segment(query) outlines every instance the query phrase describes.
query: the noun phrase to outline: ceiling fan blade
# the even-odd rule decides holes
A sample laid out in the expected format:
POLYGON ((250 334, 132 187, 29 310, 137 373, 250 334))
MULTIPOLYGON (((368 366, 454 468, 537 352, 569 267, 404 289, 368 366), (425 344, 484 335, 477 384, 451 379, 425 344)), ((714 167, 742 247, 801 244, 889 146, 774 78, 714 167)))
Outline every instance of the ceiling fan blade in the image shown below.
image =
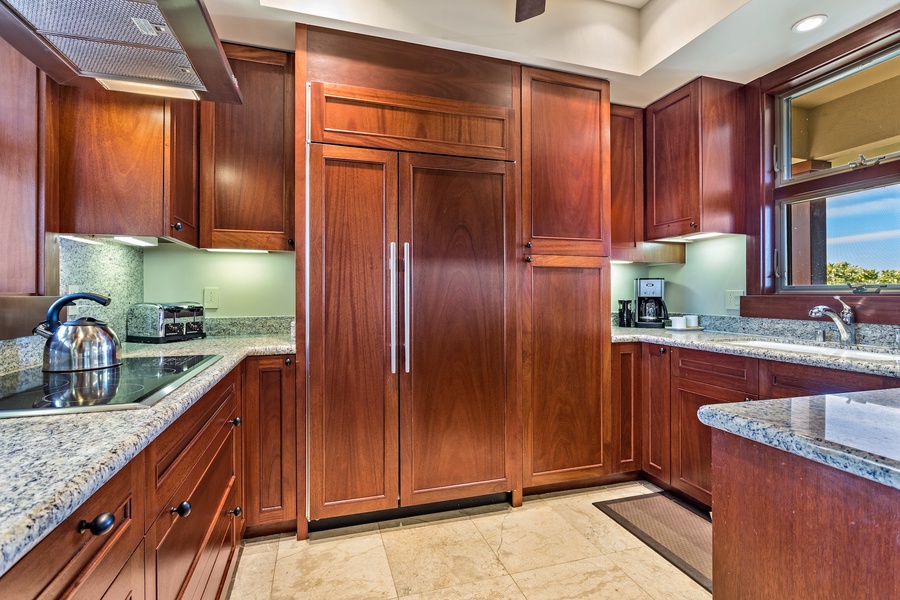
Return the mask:
POLYGON ((517 0, 516 7, 515 22, 521 22, 525 20, 530 19, 544 13, 545 10, 546 0, 517 0))

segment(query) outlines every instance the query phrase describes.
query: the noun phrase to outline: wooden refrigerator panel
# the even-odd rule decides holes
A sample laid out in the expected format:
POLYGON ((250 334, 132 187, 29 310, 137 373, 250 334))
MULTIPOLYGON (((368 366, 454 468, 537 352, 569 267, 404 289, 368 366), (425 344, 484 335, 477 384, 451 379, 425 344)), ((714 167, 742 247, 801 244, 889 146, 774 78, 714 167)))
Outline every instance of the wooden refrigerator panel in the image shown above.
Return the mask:
POLYGON ((410 260, 404 264, 404 277, 409 277, 410 296, 403 299, 410 328, 401 327, 410 336, 408 373, 404 363, 401 378, 401 498, 404 505, 423 503, 510 490, 507 463, 506 316, 506 230, 514 170, 512 163, 420 155, 403 155, 400 162, 401 242, 409 244, 410 260))
POLYGON ((312 145, 310 158, 309 419, 309 511, 311 520, 396 507, 398 502, 398 469, 397 376, 391 372, 391 305, 390 244, 397 241, 397 156, 394 152, 312 145))

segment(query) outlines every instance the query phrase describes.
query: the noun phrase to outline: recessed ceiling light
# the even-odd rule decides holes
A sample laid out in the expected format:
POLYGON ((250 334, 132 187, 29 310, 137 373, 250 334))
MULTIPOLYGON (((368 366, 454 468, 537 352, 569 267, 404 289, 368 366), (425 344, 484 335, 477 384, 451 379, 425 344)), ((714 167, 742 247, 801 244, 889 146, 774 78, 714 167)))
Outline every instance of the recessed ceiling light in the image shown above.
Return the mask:
POLYGON ((809 16, 799 21, 792 26, 792 30, 798 32, 806 32, 817 28, 824 24, 828 19, 827 15, 821 14, 809 16))

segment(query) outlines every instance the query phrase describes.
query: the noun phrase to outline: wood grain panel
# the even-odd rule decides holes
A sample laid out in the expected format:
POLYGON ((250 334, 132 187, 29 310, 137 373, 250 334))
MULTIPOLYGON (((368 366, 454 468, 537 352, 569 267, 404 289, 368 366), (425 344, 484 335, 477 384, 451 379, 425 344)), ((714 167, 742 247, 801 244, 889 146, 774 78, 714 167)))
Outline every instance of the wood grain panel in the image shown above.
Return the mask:
POLYGON ((392 152, 313 145, 310 152, 310 261, 309 456, 310 519, 316 519, 397 507, 398 503, 398 376, 391 373, 390 265, 389 244, 397 240, 397 155, 392 152))
POLYGON ((41 147, 39 137, 39 72, 35 66, 5 41, 0 38, 0 157, 0 201, 4 214, 0 222, 0 253, 4 258, 0 263, 0 293, 39 294, 42 266, 43 228, 38 185, 41 147))
POLYGON ((612 471, 617 473, 639 470, 641 466, 641 393, 643 375, 641 343, 618 343, 611 345, 611 376, 610 380, 612 419, 612 471))
POLYGON ((245 364, 244 413, 245 456, 244 460, 245 504, 245 520, 249 528, 282 523, 284 528, 290 528, 297 517, 296 475, 297 449, 296 437, 295 356, 248 357, 245 364))
POLYGON ((145 557, 143 541, 141 543, 128 560, 113 582, 102 596, 98 596, 99 590, 88 590, 86 586, 82 586, 76 593, 69 597, 73 600, 88 600, 99 597, 103 600, 145 600, 145 580, 144 575, 145 557))
POLYGON ((410 244, 411 258, 403 273, 411 277, 410 320, 410 373, 401 373, 401 504, 410 505, 510 490, 507 472, 506 321, 506 255, 505 240, 507 212, 513 205, 514 166, 508 163, 421 155, 400 156, 401 242, 410 244))
POLYGON ((194 246, 199 246, 199 107, 196 102, 184 100, 167 100, 167 124, 165 129, 167 153, 164 175, 165 200, 164 207, 164 220, 161 226, 161 234, 194 246))
POLYGON ((700 171, 701 182, 700 215, 700 227, 702 231, 725 233, 745 233, 745 190, 746 186, 744 169, 745 157, 744 148, 745 128, 743 91, 741 84, 705 77, 700 79, 701 98, 700 109, 701 160, 700 171))
POLYGON ((900 379, 869 374, 780 362, 761 360, 759 366, 760 379, 759 394, 764 399, 780 398, 881 389, 900 387, 900 379))
POLYGON ((514 63, 491 58, 403 42, 316 27, 308 27, 306 48, 308 80, 326 82, 455 100, 515 108, 519 98, 512 94, 519 70, 514 63))
POLYGON ((759 361, 755 358, 712 352, 708 352, 685 348, 673 347, 671 363, 672 377, 683 378, 754 395, 759 392, 759 361))
POLYGON ((694 232, 690 226, 691 221, 699 225, 700 171, 700 82, 697 80, 646 108, 646 186, 646 233, 649 240, 694 232))
POLYGON ((655 477, 667 485, 670 481, 671 449, 670 450, 671 422, 670 381, 671 367, 669 347, 657 344, 642 344, 644 374, 642 389, 642 470, 655 477))
POLYGON ((900 548, 896 532, 900 530, 900 513, 897 509, 897 490, 719 430, 713 430, 713 575, 716 598, 726 600, 749 598, 900 598, 900 578, 894 568, 900 548))
MULTIPOLYGON (((806 320, 813 320, 821 322, 825 328, 835 328, 829 320, 809 318, 809 310, 814 306, 821 304, 838 306, 833 294, 827 295, 795 294, 774 294, 768 295, 741 296, 741 316, 749 317, 806 320)), ((892 324, 900 323, 900 302, 895 295, 871 295, 860 294, 854 295, 848 293, 840 296, 844 301, 853 308, 857 323, 869 323, 892 324)))
POLYGON ((200 168, 201 246, 206 247, 293 250, 294 184, 293 61, 289 54, 259 49, 223 44, 234 74, 240 82, 243 99, 242 105, 201 103, 201 164, 200 168))
POLYGON ((512 127, 515 122, 515 110, 486 105, 439 99, 424 96, 313 82, 310 91, 310 124, 312 141, 339 144, 450 155, 514 160, 519 152, 510 145, 517 137, 513 135, 512 127))
POLYGON ((543 256, 533 257, 526 274, 527 297, 531 318, 526 325, 523 342, 526 348, 524 397, 525 425, 525 464, 524 483, 526 487, 599 476, 612 472, 609 447, 611 414, 609 396, 610 353, 605 314, 609 313, 608 288, 608 260, 600 258, 556 257, 552 262, 543 256))
POLYGON ((159 236, 163 220, 163 169, 165 157, 164 135, 166 120, 165 99, 64 86, 60 90, 60 139, 59 143, 60 231, 66 233, 137 235, 159 236))
POLYGON ((642 109, 611 104, 610 109, 611 234, 611 248, 634 248, 644 240, 644 183, 643 144, 644 130, 642 109))
POLYGON ((671 431, 671 485, 691 497, 708 506, 712 504, 712 469, 711 428, 701 423, 697 417, 697 410, 704 405, 755 400, 756 396, 699 382, 672 377, 671 408, 672 412, 671 431))
POLYGON ((524 241, 532 243, 534 254, 574 254, 608 256, 610 240, 610 191, 609 84, 605 81, 523 67, 522 97, 523 150, 522 181, 524 241))

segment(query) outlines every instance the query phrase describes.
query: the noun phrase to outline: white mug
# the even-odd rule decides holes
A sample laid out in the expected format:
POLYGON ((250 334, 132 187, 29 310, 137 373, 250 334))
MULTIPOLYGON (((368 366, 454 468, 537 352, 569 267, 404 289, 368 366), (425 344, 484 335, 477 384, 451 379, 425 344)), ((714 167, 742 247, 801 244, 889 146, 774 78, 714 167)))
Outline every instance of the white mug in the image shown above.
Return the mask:
POLYGON ((685 315, 684 317, 686 321, 686 327, 699 327, 699 319, 698 315, 685 315))
POLYGON ((685 317, 681 316, 672 316, 671 319, 671 328, 682 329, 686 328, 686 321, 685 317))

